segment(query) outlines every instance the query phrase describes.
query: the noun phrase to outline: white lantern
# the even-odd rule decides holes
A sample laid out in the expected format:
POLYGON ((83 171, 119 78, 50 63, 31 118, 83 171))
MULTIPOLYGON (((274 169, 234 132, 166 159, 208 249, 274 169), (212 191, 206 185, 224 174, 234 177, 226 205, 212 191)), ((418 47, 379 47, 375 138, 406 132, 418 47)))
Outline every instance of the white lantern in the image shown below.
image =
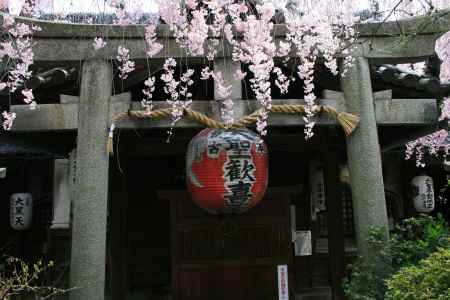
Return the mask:
POLYGON ((27 229, 31 226, 32 222, 32 214, 33 204, 32 195, 28 193, 16 193, 11 195, 10 202, 10 223, 12 228, 16 230, 23 230, 27 229))
POLYGON ((450 160, 449 160, 446 158, 443 163, 444 169, 446 172, 450 172, 450 160))
POLYGON ((411 182, 412 186, 412 190, 414 206, 417 211, 423 213, 428 213, 433 211, 435 204, 433 180, 430 176, 422 175, 413 178, 411 182))

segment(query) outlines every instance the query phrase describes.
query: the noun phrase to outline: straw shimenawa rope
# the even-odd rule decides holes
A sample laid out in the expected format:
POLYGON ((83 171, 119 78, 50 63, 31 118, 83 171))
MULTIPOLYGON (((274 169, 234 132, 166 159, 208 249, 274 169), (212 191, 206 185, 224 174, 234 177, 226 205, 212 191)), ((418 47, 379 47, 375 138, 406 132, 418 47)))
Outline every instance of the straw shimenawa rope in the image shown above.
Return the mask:
MULTIPOLYGON (((232 124, 227 125, 210 118, 204 114, 187 108, 185 108, 183 112, 189 118, 207 127, 219 129, 232 129, 248 127, 257 122, 261 110, 258 110, 249 115, 242 118, 232 124)), ((108 149, 108 153, 113 154, 113 137, 116 123, 122 119, 126 118, 147 119, 153 119, 171 117, 172 115, 173 108, 165 108, 148 112, 146 111, 131 111, 120 113, 113 118, 109 134, 107 149, 108 149)), ((355 115, 345 112, 338 112, 335 108, 328 106, 319 106, 318 113, 322 112, 327 114, 341 125, 346 135, 349 136, 356 128, 359 122, 359 117, 355 115)), ((273 113, 290 114, 303 114, 305 111, 305 105, 272 105, 271 112, 273 113)))

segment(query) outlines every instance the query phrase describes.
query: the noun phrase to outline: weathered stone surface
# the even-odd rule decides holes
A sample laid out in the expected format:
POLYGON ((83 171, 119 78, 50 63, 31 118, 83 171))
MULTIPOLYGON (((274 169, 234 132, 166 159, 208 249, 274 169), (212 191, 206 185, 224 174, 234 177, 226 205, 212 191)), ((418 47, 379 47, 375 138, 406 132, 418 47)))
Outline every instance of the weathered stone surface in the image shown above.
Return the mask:
POLYGON ((388 22, 366 23, 357 25, 357 29, 361 37, 405 35, 414 35, 418 34, 422 35, 435 34, 441 34, 450 30, 450 10, 446 9, 431 15, 422 16, 400 20, 388 22))
MULTIPOLYGON (((73 24, 34 20, 23 18, 17 18, 17 21, 37 24, 43 30, 34 34, 35 44, 34 49, 36 61, 74 61, 96 58, 102 58, 115 59, 118 45, 124 44, 130 49, 131 59, 145 59, 144 34, 144 27, 140 25, 134 25, 123 27, 116 25, 103 25, 73 24), (103 49, 96 51, 92 45, 93 39, 100 33, 108 39, 108 45, 103 49), (122 38, 126 37, 125 44, 122 38)), ((435 42, 442 34, 450 30, 450 15, 448 10, 431 15, 394 22, 360 24, 356 26, 359 33, 357 55, 368 57, 379 62, 393 63, 417 61, 433 55, 435 42)), ((157 35, 165 47, 164 55, 168 57, 185 57, 186 53, 174 42, 173 35, 166 25, 159 25, 157 35)), ((276 40, 281 39, 285 36, 287 29, 285 25, 279 24, 274 26, 273 34, 276 40)), ((226 42, 223 50, 219 51, 218 57, 231 57, 229 46, 226 42)), ((0 20, 3 16, 0 12, 0 20)))
POLYGON ((53 218, 52 222, 51 229, 68 229, 70 224, 70 208, 72 199, 71 188, 71 173, 72 161, 69 159, 54 159, 53 188, 53 218))
MULTIPOLYGON (((145 43, 143 37, 139 38, 129 38, 124 41, 123 39, 109 39, 106 47, 99 50, 95 50, 92 44, 94 40, 85 38, 75 39, 71 39, 53 38, 51 39, 36 37, 34 41, 33 51, 35 56, 35 61, 75 61, 98 58, 111 59, 116 59, 118 46, 125 45, 130 51, 130 59, 147 59, 145 43)), ((358 48, 355 52, 356 55, 366 56, 379 63, 394 63, 413 62, 423 60, 430 56, 434 55, 435 41, 439 38, 441 34, 432 34, 430 35, 420 35, 407 37, 399 36, 386 36, 368 38, 360 37, 357 41, 358 48)), ((164 46, 164 50, 152 58, 154 59, 169 57, 184 58, 189 55, 172 39, 161 39, 160 41, 164 46)), ((226 42, 224 47, 218 50, 217 57, 220 58, 226 57, 231 58, 231 48, 226 42)), ((282 38, 275 38, 277 45, 282 38)))
POLYGON ((415 125, 436 124, 439 115, 438 112, 436 99, 393 99, 390 101, 375 101, 375 112, 377 124, 382 124, 391 123, 393 126, 392 120, 397 120, 397 125, 415 125))
MULTIPOLYGON (((106 46, 96 51, 93 46, 93 39, 79 38, 68 39, 54 38, 50 39, 42 38, 35 38, 33 49, 35 61, 74 61, 94 59, 106 59, 115 60, 117 56, 118 46, 125 46, 130 52, 130 59, 147 59, 145 42, 143 36, 140 38, 129 38, 124 41, 123 39, 109 39, 106 46)), ((186 57, 187 55, 185 51, 179 47, 175 40, 170 39, 166 41, 161 41, 165 47, 164 51, 154 56, 153 58, 176 57, 186 57)))
MULTIPOLYGON (((424 126, 436 124, 438 116, 436 99, 393 99, 385 92, 374 94, 376 119, 379 126, 415 125, 424 126)), ((74 130, 78 128, 78 105, 75 97, 70 97, 71 103, 63 104, 42 104, 34 111, 30 110, 28 106, 22 105, 12 105, 12 111, 18 113, 12 131, 33 131, 74 130)), ((134 129, 139 128, 171 128, 171 119, 139 120, 124 118, 117 125, 122 128, 134 129)), ((110 118, 129 109, 136 110, 141 110, 142 108, 139 102, 131 102, 126 98, 127 94, 112 97, 110 105, 110 118)), ((305 124, 303 120, 299 115, 269 114, 269 126, 301 126, 305 124)), ((215 119, 220 116, 220 112, 215 101, 193 101, 193 109, 215 119)), ((339 111, 346 111, 344 99, 339 93, 328 93, 326 99, 322 99, 320 104, 332 106, 339 111)), ((234 105, 237 115, 251 114, 259 107, 255 100, 235 101, 234 105)), ((187 127, 194 128, 202 126, 194 121, 184 118, 173 127, 187 127)), ((317 125, 336 125, 336 121, 322 114, 316 118, 317 125)), ((273 104, 304 104, 303 100, 274 100, 273 104)), ((167 103, 163 101, 154 101, 155 109, 168 107, 167 103)))
POLYGON ((381 64, 388 64, 411 63, 425 60, 429 57, 435 55, 435 43, 441 34, 428 34, 424 35, 398 36, 378 36, 369 38, 359 37, 357 44, 358 47, 354 55, 370 58, 372 63, 381 64))
MULTIPOLYGON (((117 38, 122 39, 124 36, 128 38, 139 38, 144 36, 145 28, 141 25, 132 25, 124 27, 117 25, 83 24, 78 24, 48 21, 38 20, 21 17, 16 17, 16 22, 32 23, 42 28, 42 31, 34 33, 34 37, 55 38, 95 38, 100 31, 106 38, 117 38)), ((441 34, 450 30, 450 10, 447 9, 431 15, 415 17, 403 20, 386 22, 367 23, 357 24, 356 29, 361 37, 376 37, 415 34, 420 34, 424 35, 431 34, 441 34)), ((157 36, 161 38, 171 38, 172 34, 167 25, 159 25, 157 31, 157 36)), ((274 27, 274 36, 277 37, 286 35, 286 26, 282 24, 276 24, 274 27)), ((0 22, 3 18, 3 13, 0 12, 0 22)))
POLYGON ((39 104, 35 110, 30 110, 29 105, 15 105, 11 106, 11 111, 16 113, 17 115, 12 131, 36 131, 59 130, 73 130, 77 128, 78 124, 78 103, 72 103, 70 104, 39 104))
POLYGON ((362 57, 357 57, 355 62, 341 82, 346 100, 347 111, 360 115, 360 124, 353 134, 347 138, 347 143, 348 159, 352 191, 353 207, 355 222, 358 249, 362 255, 367 255, 370 251, 367 242, 368 232, 371 227, 385 227, 386 238, 388 235, 388 223, 382 171, 382 166, 375 114, 370 75, 369 63, 367 59, 362 57))
MULTIPOLYGON (((79 98, 75 96, 61 95, 61 104, 39 104, 35 110, 30 110, 28 105, 13 105, 10 110, 17 114, 17 118, 14 123, 12 131, 43 131, 66 130, 76 130, 78 126, 78 120, 79 98)), ((131 93, 122 93, 111 97, 110 104, 109 115, 111 120, 118 113, 127 111, 130 107, 131 97, 131 93)))
POLYGON ((104 300, 105 286, 106 232, 108 189, 109 158, 105 146, 107 141, 110 103, 112 88, 112 64, 101 59, 83 62, 78 120, 77 156, 76 193, 73 205, 72 240, 70 279, 70 285, 77 288, 70 295, 70 300, 104 300))

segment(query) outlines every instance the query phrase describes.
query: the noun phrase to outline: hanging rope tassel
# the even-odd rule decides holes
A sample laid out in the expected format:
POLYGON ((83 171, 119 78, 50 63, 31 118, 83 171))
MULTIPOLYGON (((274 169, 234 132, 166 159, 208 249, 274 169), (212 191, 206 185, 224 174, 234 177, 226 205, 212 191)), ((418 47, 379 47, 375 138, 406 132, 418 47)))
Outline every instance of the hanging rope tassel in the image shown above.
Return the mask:
MULTIPOLYGON (((257 122, 261 109, 254 112, 229 125, 224 124, 213 119, 199 112, 189 109, 184 109, 184 115, 197 122, 207 127, 219 129, 234 128, 232 129, 248 127, 257 122)), ((113 155, 113 141, 115 126, 119 120, 126 117, 140 119, 146 119, 171 117, 173 108, 165 108, 149 112, 147 111, 130 111, 118 114, 113 119, 109 134, 107 145, 107 150, 110 155, 113 155)), ((342 127, 347 136, 351 135, 358 125, 360 120, 359 117, 353 114, 345 112, 338 112, 335 108, 328 106, 319 106, 318 111, 328 114, 332 118, 342 127)), ((273 105, 270 111, 273 113, 292 114, 303 114, 305 111, 305 105, 273 105)))
POLYGON ((353 114, 345 112, 338 112, 335 108, 328 106, 322 106, 320 110, 326 113, 331 117, 333 118, 340 124, 344 131, 347 136, 350 136, 356 128, 358 126, 360 119, 359 117, 353 114))
POLYGON ((347 136, 351 135, 358 125, 361 119, 357 116, 346 112, 342 112, 338 114, 337 119, 338 123, 340 124, 344 131, 347 136))

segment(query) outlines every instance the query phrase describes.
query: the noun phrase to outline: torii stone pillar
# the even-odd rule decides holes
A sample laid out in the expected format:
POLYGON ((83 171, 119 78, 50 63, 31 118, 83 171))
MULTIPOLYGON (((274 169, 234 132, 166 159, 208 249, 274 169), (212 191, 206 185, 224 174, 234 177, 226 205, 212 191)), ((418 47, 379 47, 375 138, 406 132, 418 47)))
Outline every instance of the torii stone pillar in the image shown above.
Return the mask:
POLYGON ((372 87, 371 82, 369 61, 363 57, 355 57, 355 61, 349 68, 341 80, 341 84, 345 98, 347 111, 351 113, 356 113, 360 118, 360 123, 358 127, 351 136, 347 137, 347 149, 352 195, 356 235, 359 254, 365 256, 371 252, 367 243, 368 232, 371 227, 384 227, 386 239, 388 236, 388 222, 382 171, 382 165, 375 113, 372 87))
POLYGON ((72 245, 70 275, 70 287, 77 288, 70 293, 70 300, 104 300, 105 288, 105 269, 107 216, 109 157, 106 148, 108 133, 109 107, 112 90, 112 65, 105 60, 90 60, 83 63, 80 93, 77 150, 76 192, 73 206, 72 245))

